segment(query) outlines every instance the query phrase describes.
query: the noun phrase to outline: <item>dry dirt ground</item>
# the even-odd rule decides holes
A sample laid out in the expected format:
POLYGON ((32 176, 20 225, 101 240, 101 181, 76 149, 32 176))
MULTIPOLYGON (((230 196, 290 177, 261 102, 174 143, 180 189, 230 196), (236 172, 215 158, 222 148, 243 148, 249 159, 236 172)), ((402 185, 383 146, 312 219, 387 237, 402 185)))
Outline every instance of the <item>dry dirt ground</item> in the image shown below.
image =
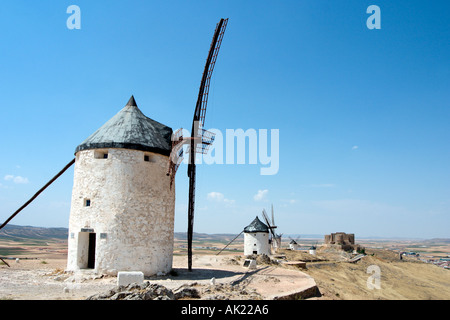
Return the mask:
POLYGON ((404 258, 400 260, 398 254, 390 250, 376 249, 366 249, 367 255, 356 263, 349 263, 345 261, 345 254, 334 252, 324 252, 324 250, 318 250, 316 258, 325 260, 308 263, 306 273, 313 277, 322 295, 321 299, 344 300, 450 300, 450 271, 431 264, 424 263, 413 258, 404 258), (379 274, 379 283, 375 279, 375 268, 379 274))
MULTIPOLYGON (((316 257, 306 253, 285 250, 279 254, 289 261, 306 261, 306 270, 293 266, 285 266, 259 263, 255 271, 242 267, 245 257, 236 255, 194 255, 192 273, 187 270, 187 256, 174 256, 174 275, 146 278, 150 282, 160 284, 170 289, 174 289, 186 284, 195 284, 200 288, 210 287, 212 277, 218 286, 231 284, 243 291, 226 290, 211 292, 210 299, 258 299, 269 300, 279 297, 283 297, 317 286, 322 296, 308 299, 331 300, 450 300, 450 271, 436 266, 411 259, 399 260, 398 255, 391 251, 372 249, 366 250, 367 256, 355 263, 346 262, 349 254, 318 249, 316 257), (373 280, 375 273, 369 272, 375 266, 379 271, 379 288, 373 280)), ((63 272, 66 266, 65 255, 53 255, 46 258, 42 256, 35 260, 7 260, 11 267, 0 265, 0 299, 7 300, 82 300, 92 295, 104 292, 115 287, 117 282, 117 277, 100 277, 88 271, 75 274, 63 272)), ((290 295, 290 298, 303 298, 300 296, 290 295)))
MULTIPOLYGON (((269 265, 258 265, 256 270, 252 270, 242 267, 245 257, 226 255, 222 256, 210 255, 194 255, 193 262, 193 271, 189 272, 187 268, 187 258, 183 256, 174 256, 173 268, 176 274, 172 275, 146 278, 149 282, 160 284, 173 290, 182 286, 193 284, 201 288, 219 287, 221 292, 213 290, 206 298, 230 299, 234 300, 247 299, 256 299, 271 300, 317 287, 313 278, 298 270, 292 270, 269 265), (241 291, 231 290, 225 288, 241 288, 241 291), (210 286, 213 280, 217 286, 210 286), (230 284, 233 286, 221 286, 220 284, 226 285, 230 284)), ((45 259, 40 258, 36 260, 19 260, 19 262, 8 260, 10 267, 4 265, 0 266, 0 299, 19 300, 80 300, 85 299, 92 295, 105 292, 116 287, 117 278, 110 276, 98 276, 89 271, 85 271, 73 274, 65 272, 66 260, 53 258, 45 259)))

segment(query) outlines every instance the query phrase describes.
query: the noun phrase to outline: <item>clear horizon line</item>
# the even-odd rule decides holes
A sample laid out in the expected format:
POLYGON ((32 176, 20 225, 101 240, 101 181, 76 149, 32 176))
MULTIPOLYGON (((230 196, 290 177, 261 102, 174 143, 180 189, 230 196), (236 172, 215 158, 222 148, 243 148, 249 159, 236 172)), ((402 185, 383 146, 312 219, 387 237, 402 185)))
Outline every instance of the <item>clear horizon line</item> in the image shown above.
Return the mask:
MULTIPOLYGON (((386 239, 387 240, 420 240, 443 239, 450 239, 450 236, 446 237, 441 237, 437 236, 431 237, 409 236, 380 236, 372 235, 368 236, 364 235, 358 236, 357 237, 355 233, 355 239, 374 240, 386 239)), ((48 227, 27 225, 9 224, 5 226, 33 227, 34 228, 59 229, 63 228, 68 230, 68 227, 48 227)), ((193 232, 198 234, 217 235, 236 235, 239 233, 231 232, 217 232, 211 233, 205 232, 195 231, 193 232)), ((317 237, 324 237, 326 234, 316 233, 305 233, 303 236, 314 236, 313 239, 317 239, 317 237)), ((286 237, 292 236, 299 236, 301 239, 303 234, 293 233, 282 234, 286 237)), ((174 229, 174 233, 187 233, 187 231, 175 231, 174 229)), ((305 239, 309 238, 302 238, 305 239)))

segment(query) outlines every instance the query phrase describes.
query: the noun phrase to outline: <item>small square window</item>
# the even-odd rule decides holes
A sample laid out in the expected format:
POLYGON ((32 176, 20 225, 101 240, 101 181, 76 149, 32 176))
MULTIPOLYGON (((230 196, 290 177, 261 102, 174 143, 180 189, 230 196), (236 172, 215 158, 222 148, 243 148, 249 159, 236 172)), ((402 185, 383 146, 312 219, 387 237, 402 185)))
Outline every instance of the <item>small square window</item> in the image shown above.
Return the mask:
POLYGON ((147 153, 145 153, 144 156, 144 161, 147 162, 155 162, 155 160, 154 155, 147 153))
POLYGON ((91 205, 91 200, 89 199, 85 199, 84 202, 85 207, 90 207, 91 205))
POLYGON ((94 151, 94 158, 99 159, 107 159, 108 157, 108 151, 106 150, 98 150, 94 151))

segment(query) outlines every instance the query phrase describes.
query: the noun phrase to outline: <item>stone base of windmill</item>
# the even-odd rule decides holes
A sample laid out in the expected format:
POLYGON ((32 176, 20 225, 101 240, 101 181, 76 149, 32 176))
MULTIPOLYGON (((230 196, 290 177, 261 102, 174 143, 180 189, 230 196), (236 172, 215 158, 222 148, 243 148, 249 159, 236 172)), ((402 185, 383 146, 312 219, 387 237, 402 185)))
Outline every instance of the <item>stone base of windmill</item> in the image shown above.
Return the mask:
POLYGON ((141 285, 144 281, 144 276, 143 272, 137 271, 133 272, 127 271, 119 271, 117 277, 117 285, 120 286, 127 286, 134 283, 141 285))

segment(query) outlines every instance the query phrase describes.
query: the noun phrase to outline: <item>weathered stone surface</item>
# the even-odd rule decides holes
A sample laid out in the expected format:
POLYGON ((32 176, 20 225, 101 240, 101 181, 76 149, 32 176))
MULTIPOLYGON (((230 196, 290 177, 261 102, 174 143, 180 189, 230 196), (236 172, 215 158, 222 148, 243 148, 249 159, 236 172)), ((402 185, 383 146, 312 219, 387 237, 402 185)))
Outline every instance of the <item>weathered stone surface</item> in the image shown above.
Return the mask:
POLYGON ((144 282, 144 274, 141 272, 132 272, 120 271, 118 274, 117 278, 117 282, 118 286, 126 286, 130 284, 135 283, 140 284, 144 282))
POLYGON ((145 282, 142 284, 133 283, 127 286, 118 286, 114 289, 107 292, 94 295, 87 298, 87 300, 174 300, 175 298, 173 291, 161 285, 155 284, 150 284, 149 282, 145 282))
POLYGON ((175 196, 175 187, 170 188, 170 178, 166 176, 168 157, 154 153, 124 149, 111 149, 103 150, 108 153, 107 158, 96 158, 95 153, 99 150, 84 150, 77 153, 74 172, 74 180, 69 228, 67 271, 76 271, 88 267, 90 234, 95 233, 95 270, 98 274, 117 275, 117 271, 131 271, 140 270, 147 276, 170 272, 172 267, 175 196), (144 155, 149 155, 151 161, 145 161, 144 155), (86 200, 90 200, 89 206, 86 206, 86 200), (91 230, 83 233, 82 230, 91 230))
POLYGON ((200 294, 198 290, 196 288, 188 286, 183 286, 177 289, 176 289, 174 293, 175 299, 190 298, 200 298, 200 294))
POLYGON ((84 141, 76 148, 75 153, 83 150, 90 149, 121 148, 153 152, 168 156, 171 151, 171 143, 172 129, 156 121, 145 116, 137 106, 133 96, 132 96, 125 107, 121 110, 101 127, 84 141))

